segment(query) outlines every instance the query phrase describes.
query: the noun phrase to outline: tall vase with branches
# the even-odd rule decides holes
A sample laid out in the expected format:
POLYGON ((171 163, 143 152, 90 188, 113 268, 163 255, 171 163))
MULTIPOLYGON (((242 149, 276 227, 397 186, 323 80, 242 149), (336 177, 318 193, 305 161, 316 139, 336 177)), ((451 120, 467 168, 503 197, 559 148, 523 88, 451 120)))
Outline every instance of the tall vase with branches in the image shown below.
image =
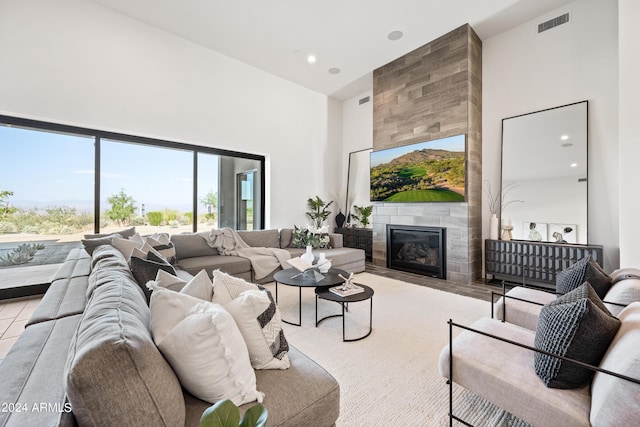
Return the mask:
POLYGON ((499 231, 498 229, 499 221, 498 215, 501 215, 504 210, 510 205, 514 203, 523 203, 523 201, 517 199, 507 200, 507 195, 519 185, 513 182, 503 185, 501 191, 493 192, 492 189, 491 182, 485 179, 484 184, 484 191, 487 197, 488 197, 490 214, 492 214, 490 222, 490 238, 497 239, 499 231))

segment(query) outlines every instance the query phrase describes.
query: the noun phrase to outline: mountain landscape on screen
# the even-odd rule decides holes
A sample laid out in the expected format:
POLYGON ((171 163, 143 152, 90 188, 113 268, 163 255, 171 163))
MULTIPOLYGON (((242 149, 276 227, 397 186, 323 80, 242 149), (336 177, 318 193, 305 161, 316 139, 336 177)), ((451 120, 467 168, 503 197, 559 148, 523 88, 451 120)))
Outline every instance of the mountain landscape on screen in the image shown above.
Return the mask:
POLYGON ((439 144, 442 140, 426 142, 392 149, 373 152, 371 156, 371 200, 376 201, 409 203, 414 202, 459 202, 465 200, 465 139, 463 135, 457 137, 447 138, 443 144, 439 144), (438 145, 445 145, 448 149, 439 148, 438 145))

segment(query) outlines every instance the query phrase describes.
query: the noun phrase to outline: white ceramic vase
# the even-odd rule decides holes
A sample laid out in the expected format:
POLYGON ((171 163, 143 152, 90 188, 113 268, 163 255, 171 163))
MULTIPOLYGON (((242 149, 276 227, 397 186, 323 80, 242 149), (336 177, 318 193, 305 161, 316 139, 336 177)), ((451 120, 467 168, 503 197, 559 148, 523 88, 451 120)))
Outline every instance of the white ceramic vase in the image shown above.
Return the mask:
POLYGON ((331 267, 331 261, 326 259, 325 253, 320 253, 319 256, 318 265, 319 265, 318 269, 320 273, 327 273, 331 267))
POLYGON ((312 252, 312 246, 307 244, 306 248, 306 252, 300 256, 301 259, 306 262, 312 265, 315 258, 312 252))
POLYGON ((498 218, 496 214, 492 214, 491 218, 490 219, 490 229, 489 238, 493 240, 497 240, 499 236, 499 222, 498 218))

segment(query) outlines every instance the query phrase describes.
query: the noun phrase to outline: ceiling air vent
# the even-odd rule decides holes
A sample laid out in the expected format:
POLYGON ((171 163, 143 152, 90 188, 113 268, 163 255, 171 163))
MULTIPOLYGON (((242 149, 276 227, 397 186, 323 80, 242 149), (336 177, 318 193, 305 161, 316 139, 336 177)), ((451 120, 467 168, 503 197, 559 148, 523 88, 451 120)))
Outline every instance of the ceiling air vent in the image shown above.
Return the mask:
POLYGON ((543 32, 551 29, 558 26, 569 22, 569 12, 559 16, 545 22, 538 24, 538 34, 543 32))
POLYGON ((359 100, 359 105, 365 104, 366 103, 370 101, 370 97, 368 96, 366 97, 365 97, 359 100))

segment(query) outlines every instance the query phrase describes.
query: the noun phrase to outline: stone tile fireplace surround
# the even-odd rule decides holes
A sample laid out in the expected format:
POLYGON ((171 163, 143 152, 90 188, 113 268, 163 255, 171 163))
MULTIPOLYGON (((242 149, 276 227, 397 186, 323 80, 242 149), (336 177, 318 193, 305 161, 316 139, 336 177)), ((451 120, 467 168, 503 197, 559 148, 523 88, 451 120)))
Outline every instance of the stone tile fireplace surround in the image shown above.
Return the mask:
POLYGON ((481 41, 469 25, 465 25, 374 71, 373 103, 373 147, 374 151, 463 134, 467 135, 466 160, 466 201, 462 203, 395 203, 375 202, 372 216, 373 232, 373 264, 387 266, 386 224, 446 227, 446 280, 469 284, 481 277, 482 265, 481 209, 482 195, 482 68, 481 64, 482 50, 481 41))
POLYGON ((386 228, 387 224, 404 225, 412 225, 434 227, 442 227, 446 229, 446 263, 445 267, 446 279, 459 283, 471 283, 475 278, 473 261, 477 258, 481 258, 481 247, 477 247, 477 253, 473 254, 469 253, 470 250, 476 250, 470 242, 472 240, 471 234, 478 234, 477 240, 482 239, 479 235, 481 230, 473 230, 469 227, 468 208, 466 203, 418 203, 414 204, 396 203, 376 203, 374 207, 374 214, 373 233, 374 237, 373 250, 373 261, 375 265, 387 266, 387 253, 386 228))

